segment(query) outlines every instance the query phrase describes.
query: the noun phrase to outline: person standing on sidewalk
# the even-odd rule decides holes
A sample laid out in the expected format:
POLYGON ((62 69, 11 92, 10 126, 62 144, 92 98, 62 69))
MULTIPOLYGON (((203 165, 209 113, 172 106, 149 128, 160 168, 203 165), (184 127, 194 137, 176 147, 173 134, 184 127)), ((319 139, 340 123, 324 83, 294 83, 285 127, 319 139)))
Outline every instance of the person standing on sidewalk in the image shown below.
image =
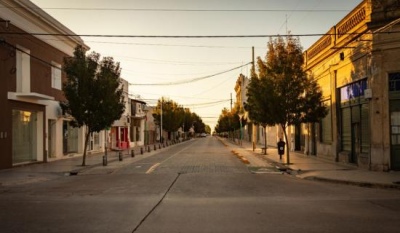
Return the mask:
POLYGON ((285 143, 281 137, 279 141, 277 144, 279 157, 280 157, 280 160, 282 160, 282 156, 284 153, 285 147, 285 143))

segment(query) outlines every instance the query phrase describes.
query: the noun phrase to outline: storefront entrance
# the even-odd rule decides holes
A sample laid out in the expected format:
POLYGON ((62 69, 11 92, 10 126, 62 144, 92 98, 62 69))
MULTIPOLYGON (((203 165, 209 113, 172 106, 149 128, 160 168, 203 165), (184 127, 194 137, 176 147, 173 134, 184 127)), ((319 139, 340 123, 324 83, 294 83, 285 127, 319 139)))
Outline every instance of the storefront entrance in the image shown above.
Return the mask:
POLYGON ((36 161, 37 159, 37 131, 38 133, 37 124, 37 113, 29 111, 13 110, 12 113, 12 144, 13 164, 17 164, 22 163, 36 161))

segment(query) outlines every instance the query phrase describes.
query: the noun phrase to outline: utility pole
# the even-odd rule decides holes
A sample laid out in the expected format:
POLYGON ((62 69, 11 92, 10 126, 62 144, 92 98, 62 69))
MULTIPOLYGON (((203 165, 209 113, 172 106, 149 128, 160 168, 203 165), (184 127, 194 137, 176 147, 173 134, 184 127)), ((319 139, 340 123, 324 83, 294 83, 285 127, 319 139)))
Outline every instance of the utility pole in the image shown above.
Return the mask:
POLYGON ((163 97, 161 100, 161 119, 160 122, 161 120, 160 128, 161 126, 160 131, 160 142, 163 143, 163 97))
MULTIPOLYGON (((252 122, 252 143, 253 151, 255 151, 257 139, 258 126, 252 122)), ((255 75, 255 59, 254 50, 254 45, 252 48, 252 70, 251 74, 252 73, 254 72, 255 75)))
POLYGON ((233 103, 232 100, 233 102, 232 97, 232 93, 230 93, 230 109, 232 113, 232 105, 233 103))
POLYGON ((252 69, 255 69, 255 58, 254 55, 255 57, 254 52, 254 45, 252 48, 252 69))

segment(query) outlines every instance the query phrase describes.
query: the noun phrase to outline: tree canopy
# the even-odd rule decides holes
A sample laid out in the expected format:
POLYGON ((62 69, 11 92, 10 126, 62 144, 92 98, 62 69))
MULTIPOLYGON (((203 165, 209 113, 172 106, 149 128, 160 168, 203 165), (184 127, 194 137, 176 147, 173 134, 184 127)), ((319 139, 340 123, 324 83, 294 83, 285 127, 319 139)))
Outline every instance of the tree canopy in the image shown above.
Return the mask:
MULTIPOLYGON (((301 46, 298 39, 290 35, 286 37, 279 37, 269 41, 267 54, 264 62, 261 58, 257 58, 258 75, 253 70, 247 94, 248 99, 245 105, 251 119, 255 122, 263 126, 272 125, 281 125, 287 142, 287 136, 286 129, 288 126, 303 123, 317 122, 327 114, 327 109, 322 104, 322 91, 316 80, 308 76, 303 69, 304 60, 301 46)), ((287 163, 290 163, 289 154, 289 149, 286 150, 287 159, 287 163)))
POLYGON ((85 143, 82 166, 85 166, 87 144, 90 134, 94 132, 98 132, 112 125, 114 121, 120 119, 125 108, 125 104, 123 94, 123 88, 120 82, 120 70, 119 63, 115 63, 112 57, 106 57, 100 60, 100 54, 93 52, 87 56, 85 49, 81 46, 77 46, 72 57, 66 57, 64 60, 64 71, 66 74, 66 81, 63 85, 63 89, 66 101, 60 102, 60 106, 64 112, 72 117, 70 125, 74 127, 79 127, 86 126, 85 139, 85 143))
MULTIPOLYGON (((240 129, 240 119, 238 114, 240 110, 239 105, 240 104, 236 104, 234 108, 231 110, 227 110, 229 109, 225 108, 222 110, 220 115, 216 126, 215 127, 215 131, 218 133, 230 132, 231 131, 240 129)), ((242 120, 242 124, 246 124, 246 120, 242 120)))
POLYGON ((153 114, 154 119, 156 124, 161 125, 161 113, 162 115, 162 124, 163 130, 167 131, 170 140, 171 133, 176 132, 180 128, 187 132, 193 127, 196 133, 201 133, 205 132, 205 125, 200 117, 196 113, 192 113, 189 108, 184 108, 176 102, 167 98, 162 97, 157 103, 156 110, 153 114))

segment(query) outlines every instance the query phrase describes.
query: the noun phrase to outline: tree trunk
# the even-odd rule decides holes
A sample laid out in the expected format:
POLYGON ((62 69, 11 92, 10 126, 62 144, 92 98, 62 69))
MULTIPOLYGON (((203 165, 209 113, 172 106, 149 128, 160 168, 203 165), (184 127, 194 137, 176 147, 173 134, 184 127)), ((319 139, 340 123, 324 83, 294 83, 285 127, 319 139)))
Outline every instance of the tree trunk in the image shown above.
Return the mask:
POLYGON ((289 166, 290 162, 290 158, 289 151, 290 153, 289 148, 290 150, 289 145, 288 138, 286 130, 286 126, 282 124, 281 125, 282 129, 284 133, 286 144, 286 160, 287 160, 286 162, 289 166))
POLYGON ((90 131, 88 127, 85 136, 84 150, 83 155, 82 166, 86 166, 86 156, 87 148, 88 140, 90 135, 90 131))
POLYGON ((264 142, 265 142, 264 146, 265 150, 264 154, 266 155, 267 153, 267 126, 264 126, 264 142))

